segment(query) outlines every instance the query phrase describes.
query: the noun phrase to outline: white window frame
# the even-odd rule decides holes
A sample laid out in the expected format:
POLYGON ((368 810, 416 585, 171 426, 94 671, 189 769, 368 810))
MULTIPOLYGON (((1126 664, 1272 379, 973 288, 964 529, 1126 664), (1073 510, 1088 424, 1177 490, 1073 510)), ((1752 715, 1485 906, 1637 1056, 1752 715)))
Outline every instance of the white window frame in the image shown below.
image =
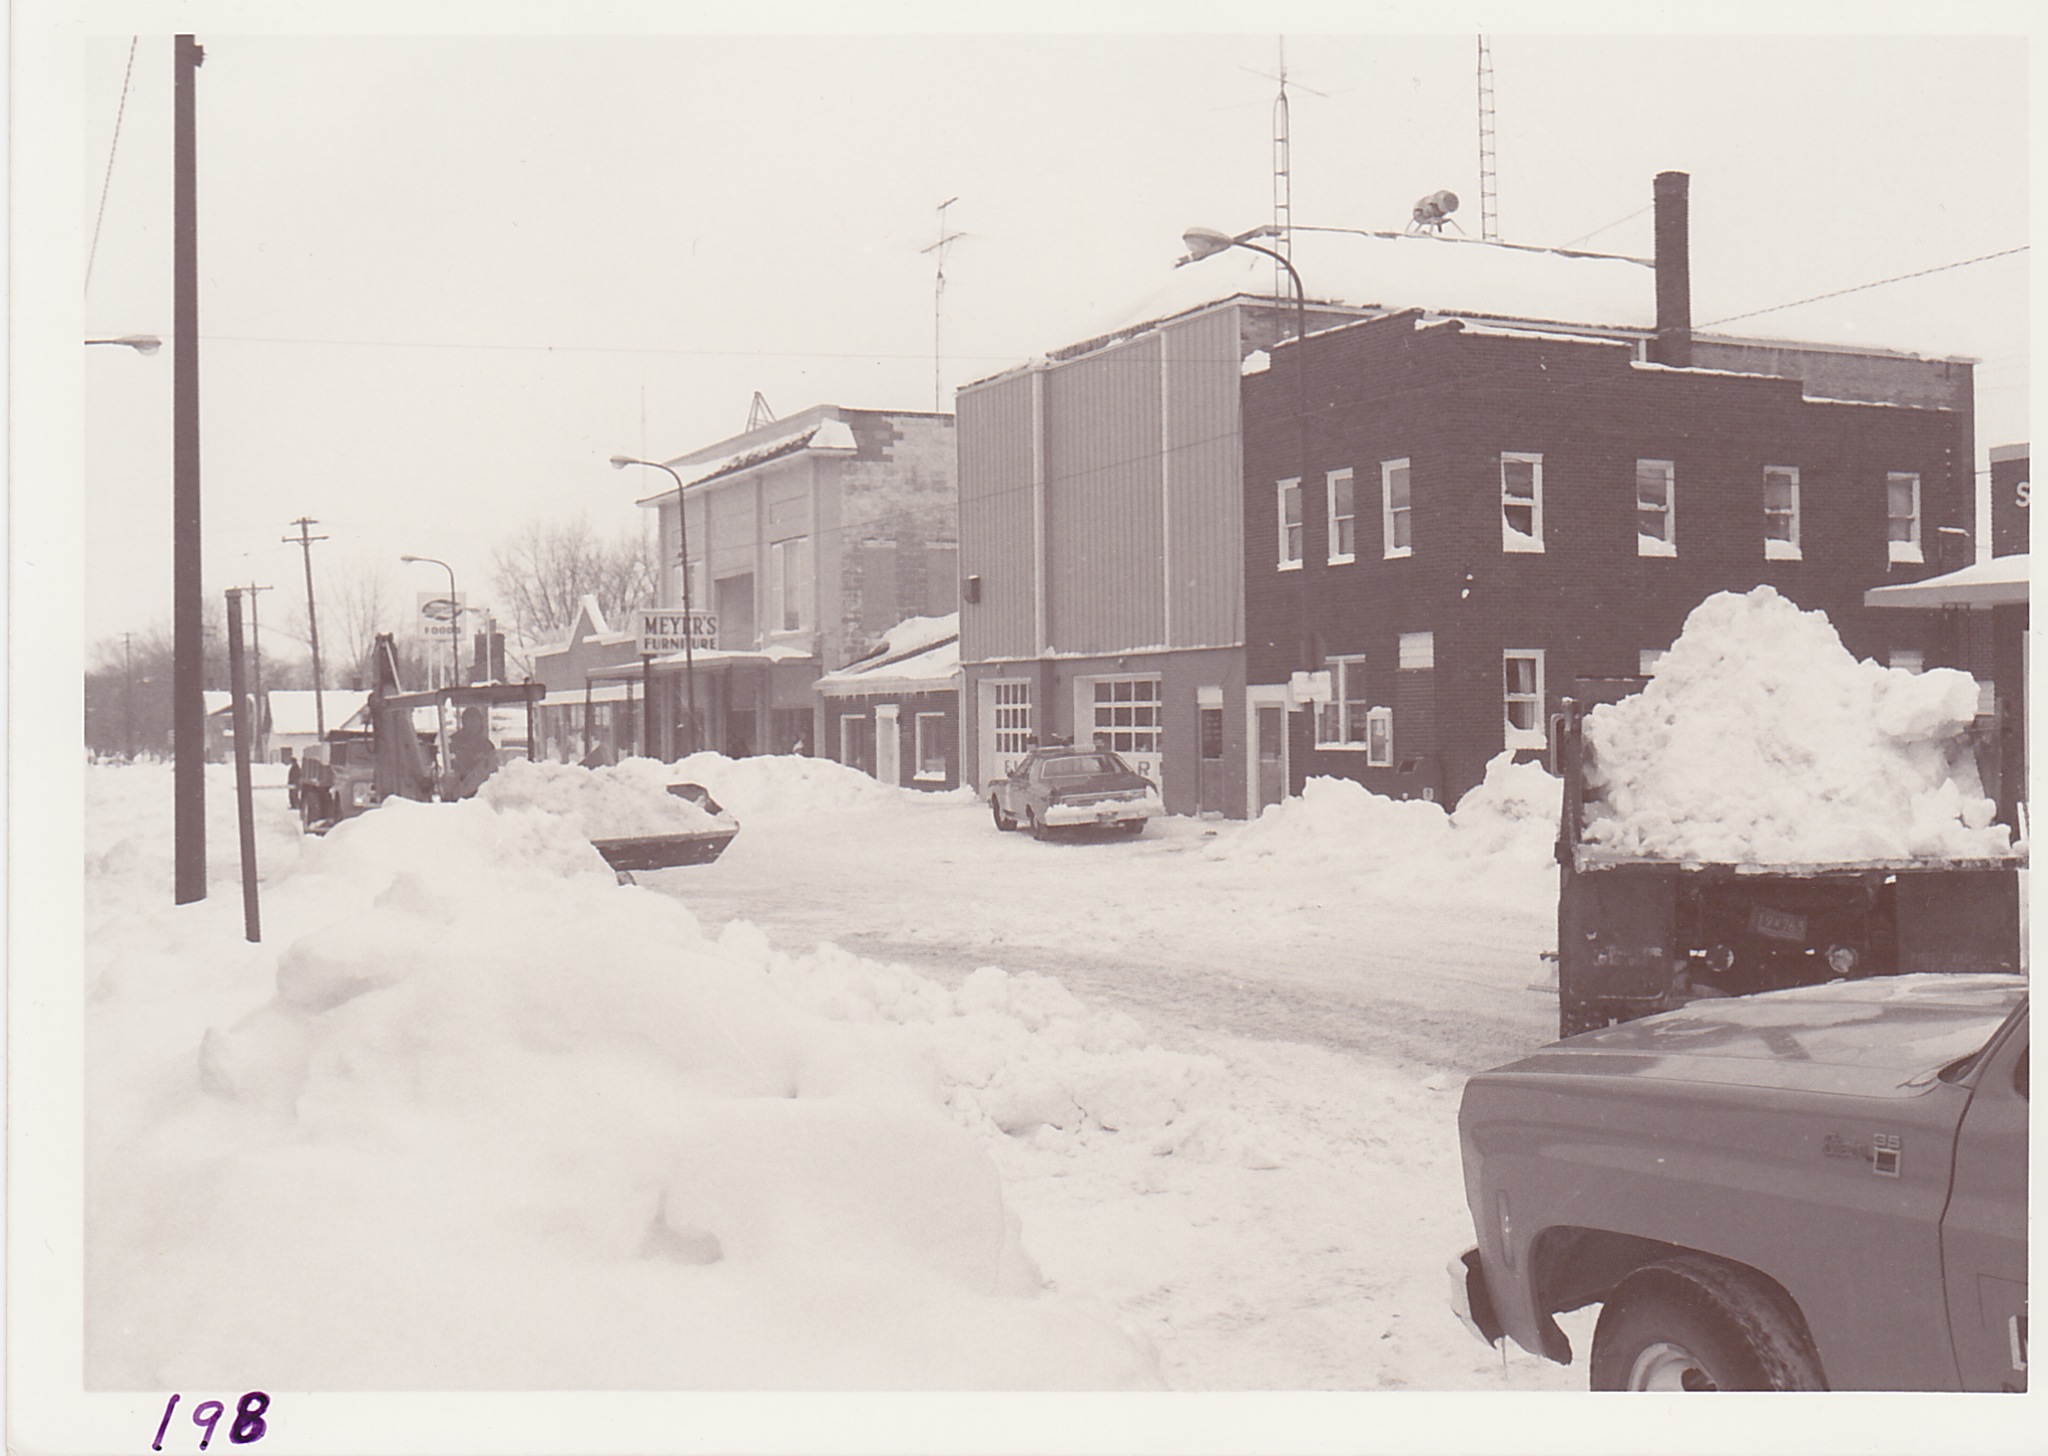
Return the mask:
POLYGON ((1669 649, 1639 649, 1638 675, 1647 678, 1656 676, 1669 649))
MULTIPOLYGON (((869 771, 857 762, 847 759, 849 737, 847 729, 848 724, 867 724, 871 721, 870 714, 864 713, 842 713, 840 717, 839 752, 838 761, 841 765, 865 772, 869 771)), ((867 732, 871 749, 876 737, 870 728, 867 732)))
POLYGON ((943 748, 943 731, 947 716, 942 712, 917 712, 914 716, 914 780, 920 782, 942 782, 946 776, 946 766, 943 748), (938 768, 927 769, 928 745, 938 744, 938 768))
POLYGON ((1922 539, 1922 500, 1921 477, 1917 472, 1887 472, 1886 486, 1887 554, 1890 563, 1920 564, 1924 562, 1922 539), (1907 516, 1901 517, 1892 512, 1892 488, 1902 483, 1910 487, 1911 510, 1907 516), (1903 540, 1893 534, 1902 519, 1909 534, 1903 540))
POLYGON ((1315 746, 1319 751, 1362 752, 1367 748, 1366 721, 1370 706, 1364 689, 1365 656, 1356 654, 1325 656, 1323 666, 1330 674, 1331 697, 1314 715, 1315 746))
POLYGON ((1383 557, 1389 560, 1413 555, 1413 496, 1412 463, 1408 456, 1381 462, 1382 486, 1382 527, 1383 557), (1396 507, 1392 485, 1397 472, 1405 482, 1408 504, 1396 507), (1406 534, 1407 541, 1397 543, 1397 535, 1406 534))
POLYGON ((1801 560, 1801 491, 1798 467, 1775 465, 1765 466, 1764 531, 1764 553, 1767 560, 1801 560), (1784 477, 1789 485, 1789 506, 1785 512, 1774 512, 1769 503, 1769 487, 1774 476, 1784 477), (1787 519, 1788 537, 1782 538, 1770 534, 1772 519, 1782 514, 1787 519))
POLYGON ((1034 708, 1031 692, 1032 683, 1027 679, 998 679, 993 681, 993 739, 995 752, 1000 756, 1023 755, 1029 751, 1034 737, 1034 708))
POLYGON ((1923 651, 1916 649, 1894 649, 1887 653, 1887 665, 1892 668, 1917 675, 1925 671, 1925 656, 1923 651))
POLYGON ((1432 630, 1414 632, 1403 632, 1398 635, 1398 647, 1397 668, 1402 671, 1425 671, 1434 669, 1434 635, 1432 630))
POLYGON ((1163 683, 1159 675, 1142 674, 1093 678, 1088 684, 1090 734, 1085 742, 1077 741, 1076 747, 1103 746, 1125 756, 1136 754, 1157 757, 1163 750, 1163 683), (1139 688, 1150 688, 1149 696, 1139 696, 1139 688), (1098 744, 1098 739, 1106 737, 1108 743, 1098 744), (1126 721, 1117 722, 1120 712, 1126 721))
POLYGON ((1504 746, 1509 749, 1549 749, 1543 649, 1505 649, 1503 655, 1503 714, 1504 746), (1507 689, 1507 666, 1517 660, 1533 662, 1533 693, 1510 693, 1507 689), (1533 703, 1535 728, 1518 727, 1513 720, 1511 708, 1516 703, 1533 703))
POLYGON ((1543 455, 1536 452, 1502 451, 1500 457, 1500 502, 1503 551, 1513 553, 1540 553, 1544 551, 1543 476, 1543 455), (1531 468, 1531 496, 1527 498, 1509 496, 1508 467, 1512 464, 1528 464, 1531 468), (1531 511, 1531 530, 1526 535, 1508 522, 1507 511, 1511 501, 1517 507, 1527 505, 1531 511))
POLYGON ((771 634, 809 631, 812 624, 811 557, 809 536, 799 536, 771 542, 768 549, 768 603, 773 614, 773 625, 767 629, 771 634))
POLYGON ((1351 564, 1356 558, 1357 500, 1354 473, 1349 467, 1326 473, 1326 504, 1328 528, 1326 559, 1329 565, 1351 564), (1340 515, 1338 507, 1338 490, 1340 483, 1351 487, 1349 509, 1340 515), (1352 538, 1351 549, 1339 549, 1344 526, 1349 526, 1352 538))
POLYGON ((1642 557, 1674 558, 1678 553, 1675 530, 1675 462, 1662 459, 1639 458, 1636 463, 1636 524, 1637 554, 1642 557), (1664 498, 1662 507, 1646 507, 1641 493, 1645 468, 1661 468, 1664 498), (1662 517, 1662 535, 1654 536, 1643 530, 1643 516, 1653 509, 1662 517))
POLYGON ((1393 713, 1389 707, 1372 707, 1366 713, 1366 762, 1369 767, 1391 767, 1393 763, 1393 713))
POLYGON ((1305 523, 1302 519, 1301 483, 1298 477, 1278 480, 1276 487, 1276 518, 1278 530, 1278 570, 1299 570, 1303 563, 1303 551, 1305 536, 1305 523), (1297 520, 1291 524, 1288 519, 1288 503, 1290 492, 1294 494, 1297 520))

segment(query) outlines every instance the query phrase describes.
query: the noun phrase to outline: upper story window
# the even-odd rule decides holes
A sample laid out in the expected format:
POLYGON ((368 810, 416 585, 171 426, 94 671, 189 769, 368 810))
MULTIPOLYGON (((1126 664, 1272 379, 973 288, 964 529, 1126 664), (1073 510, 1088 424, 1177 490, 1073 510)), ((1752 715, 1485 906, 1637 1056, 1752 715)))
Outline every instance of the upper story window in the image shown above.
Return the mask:
POLYGON ((1675 532, 1675 465, 1669 460, 1638 459, 1636 466, 1637 525, 1637 549, 1640 556, 1672 557, 1677 555, 1675 532))
POLYGON ((1277 482, 1278 546, 1278 566, 1282 569, 1300 568, 1303 557, 1303 524, 1302 495, 1299 479, 1289 479, 1277 482))
POLYGON ((1800 538, 1800 496, 1799 473, 1796 467, 1768 466, 1765 470, 1764 493, 1764 528, 1766 558, 1774 560, 1801 560, 1800 538))
POLYGON ((1503 550, 1513 552, 1543 552, 1542 455, 1533 453, 1503 452, 1501 456, 1501 490, 1503 550))
POLYGON ((1399 633, 1397 666, 1399 670, 1432 670, 1434 666, 1434 646, 1433 631, 1419 631, 1399 633))
POLYGON ((1504 654, 1504 682, 1505 748, 1548 748, 1547 723, 1544 692, 1544 652, 1539 649, 1507 649, 1504 654))
POLYGON ((1328 473, 1326 480, 1328 527, 1328 562, 1333 565, 1351 563, 1355 558, 1355 508, 1353 472, 1348 468, 1328 473))
POLYGON ((768 558, 770 631, 807 631, 811 625, 812 582, 810 540, 807 536, 770 543, 768 558))
POLYGON ((1331 676, 1331 700, 1321 706, 1316 725, 1316 742, 1318 748, 1360 748, 1366 745, 1368 707, 1365 689, 1365 661, 1363 656, 1325 657, 1325 665, 1331 676))
POLYGON ((1916 473, 1890 472, 1887 478, 1888 560, 1895 563, 1923 563, 1920 476, 1916 473))
POLYGON ((1412 504, 1409 459, 1403 458, 1382 463, 1382 492, 1384 557, 1391 558, 1412 555, 1412 504))

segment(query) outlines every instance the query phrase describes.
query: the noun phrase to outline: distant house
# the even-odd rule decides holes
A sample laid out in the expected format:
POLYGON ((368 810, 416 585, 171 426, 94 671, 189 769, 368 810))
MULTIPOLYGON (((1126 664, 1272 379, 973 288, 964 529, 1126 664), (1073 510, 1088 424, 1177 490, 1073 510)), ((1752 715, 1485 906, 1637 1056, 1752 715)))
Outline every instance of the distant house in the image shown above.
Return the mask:
POLYGON ((733 753, 777 752, 824 741, 816 679, 868 654, 892 626, 909 616, 952 610, 958 594, 952 415, 819 406, 663 461, 681 480, 638 498, 655 519, 661 575, 655 609, 680 614, 687 569, 689 606, 701 616, 693 649, 640 656, 637 624, 583 616, 560 649, 535 653, 535 677, 547 687, 544 738, 553 744, 593 736, 601 702, 610 705, 613 751, 628 750, 617 729, 630 720, 634 736, 630 751, 670 759, 694 746, 733 753), (692 734, 684 706, 694 696, 697 721, 692 734), (579 726, 578 708, 587 706, 592 731, 579 726))
POLYGON ((314 691, 272 689, 267 692, 270 710, 270 730, 269 751, 272 759, 281 759, 285 748, 292 749, 295 757, 303 757, 305 750, 318 742, 317 726, 322 716, 329 731, 339 728, 361 710, 368 697, 367 692, 352 690, 323 690, 317 713, 314 691))
POLYGON ((821 753, 893 785, 933 790, 953 789, 962 782, 958 739, 960 681, 957 612, 943 616, 909 618, 885 634, 883 645, 866 658, 817 679, 825 736, 818 746, 821 753))

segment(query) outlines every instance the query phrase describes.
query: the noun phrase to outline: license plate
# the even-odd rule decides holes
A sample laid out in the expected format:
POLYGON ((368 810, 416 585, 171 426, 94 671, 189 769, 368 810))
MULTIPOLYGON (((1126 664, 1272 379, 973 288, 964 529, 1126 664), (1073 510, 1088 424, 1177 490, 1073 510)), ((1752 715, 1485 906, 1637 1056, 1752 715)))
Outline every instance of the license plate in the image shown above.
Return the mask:
POLYGON ((1752 912, 1751 927, 1754 932, 1766 937, 1791 941, 1804 941, 1807 933, 1807 919, 1803 916, 1766 907, 1755 907, 1752 912))

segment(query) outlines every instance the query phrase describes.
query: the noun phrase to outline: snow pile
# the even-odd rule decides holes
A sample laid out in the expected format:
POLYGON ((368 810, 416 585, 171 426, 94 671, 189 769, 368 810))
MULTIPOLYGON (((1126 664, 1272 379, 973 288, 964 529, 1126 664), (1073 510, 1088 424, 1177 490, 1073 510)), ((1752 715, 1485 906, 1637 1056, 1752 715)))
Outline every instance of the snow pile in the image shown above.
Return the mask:
POLYGON ((106 975, 92 1024, 89 1159, 87 1361, 91 1384, 117 1388, 226 1387, 259 1368, 285 1387, 338 1389, 643 1388, 1090 1388, 1157 1384, 1154 1358, 1123 1332, 1044 1292, 986 1149, 939 1094, 929 1061, 807 1010, 764 969, 761 937, 743 925, 714 940, 676 899, 620 886, 568 819, 472 802, 427 806, 398 799, 308 845, 296 871, 266 891, 266 944, 241 944, 225 897, 178 909, 102 855, 141 908, 130 925, 94 929, 104 957, 147 960, 149 972, 106 975))
POLYGON ((503 764, 482 786, 477 796, 500 811, 529 807, 569 821, 589 840, 642 837, 708 831, 728 826, 698 805, 667 791, 675 772, 652 760, 636 758, 592 770, 571 764, 515 759, 503 764))
POLYGON ((1270 1147, 1253 1138, 1229 1106, 1230 1091, 1220 1062, 1151 1045, 1128 1014, 1090 1009, 1054 978, 982 965, 953 991, 902 966, 876 964, 827 944, 806 957, 768 956, 774 978, 795 998, 821 1015, 894 1033, 929 1063, 939 1092, 959 1124, 978 1133, 1024 1139, 1041 1148, 1122 1135, 1149 1156, 1178 1155, 1265 1169, 1279 1165, 1270 1147))
POLYGON ((1357 893, 1380 902, 1417 904, 1512 894, 1516 903, 1550 899, 1553 844, 1561 801, 1559 782, 1537 764, 1514 764, 1507 753, 1489 763, 1486 776, 1450 813, 1434 801, 1392 799, 1374 794, 1352 779, 1310 777, 1301 795, 1271 806, 1235 835, 1212 841, 1205 854, 1216 861, 1277 860, 1297 870, 1304 879, 1333 863, 1355 872, 1357 893))
POLYGON ((1963 733, 1974 717, 1978 691, 1968 674, 1944 668, 1916 674, 1853 659, 1823 613, 1803 611, 1766 585, 1745 594, 1719 593, 1702 602, 1642 693, 1589 712, 1584 727, 1590 754, 1587 841, 1623 855, 1755 863, 1816 863, 2003 855, 2011 849, 2009 830, 1994 823, 1963 733))
POLYGON ((796 755, 759 755, 735 759, 714 753, 698 753, 661 770, 672 780, 701 783, 741 824, 778 821, 860 810, 879 810, 929 796, 883 784, 870 775, 825 758, 796 755))

